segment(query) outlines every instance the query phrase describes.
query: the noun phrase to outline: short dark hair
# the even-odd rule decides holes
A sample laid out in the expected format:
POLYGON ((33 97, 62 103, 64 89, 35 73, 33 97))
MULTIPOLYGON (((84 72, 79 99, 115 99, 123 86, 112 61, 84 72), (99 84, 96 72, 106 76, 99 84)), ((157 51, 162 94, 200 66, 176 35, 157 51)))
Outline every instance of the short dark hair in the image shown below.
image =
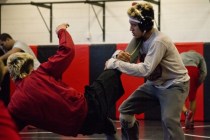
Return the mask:
POLYGON ((9 38, 10 39, 14 39, 11 37, 12 36, 7 33, 3 33, 1 34, 0 35, 0 40, 3 41, 7 41, 5 40, 9 38))

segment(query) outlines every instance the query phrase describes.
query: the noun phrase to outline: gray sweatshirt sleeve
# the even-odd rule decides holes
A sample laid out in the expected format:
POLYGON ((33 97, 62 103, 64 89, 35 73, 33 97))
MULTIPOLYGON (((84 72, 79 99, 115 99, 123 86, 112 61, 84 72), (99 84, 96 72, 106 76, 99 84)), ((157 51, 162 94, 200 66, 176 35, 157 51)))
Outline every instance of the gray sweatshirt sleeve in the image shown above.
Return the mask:
POLYGON ((109 61, 108 60, 107 68, 115 68, 122 72, 127 74, 129 75, 143 77, 149 76, 154 70, 160 62, 162 59, 164 55, 166 50, 166 46, 161 44, 160 42, 156 42, 155 44, 151 45, 143 63, 142 62, 140 63, 135 64, 121 61, 113 58, 109 61))

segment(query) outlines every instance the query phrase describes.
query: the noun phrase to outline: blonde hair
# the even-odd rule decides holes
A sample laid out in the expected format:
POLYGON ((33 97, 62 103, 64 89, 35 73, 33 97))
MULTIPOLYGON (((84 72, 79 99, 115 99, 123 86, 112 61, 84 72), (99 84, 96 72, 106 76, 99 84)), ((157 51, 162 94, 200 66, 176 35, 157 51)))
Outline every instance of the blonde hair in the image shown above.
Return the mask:
POLYGON ((152 18, 153 20, 154 18, 154 12, 153 7, 150 3, 146 2, 138 2, 140 3, 135 3, 133 6, 128 9, 127 13, 129 17, 139 20, 139 18, 144 18, 142 17, 148 16, 152 18))
POLYGON ((30 72, 31 68, 35 67, 34 66, 34 57, 31 55, 27 53, 20 52, 16 52, 16 53, 10 55, 7 60, 7 64, 8 70, 12 79, 15 81, 15 80, 22 79, 27 76, 30 72))

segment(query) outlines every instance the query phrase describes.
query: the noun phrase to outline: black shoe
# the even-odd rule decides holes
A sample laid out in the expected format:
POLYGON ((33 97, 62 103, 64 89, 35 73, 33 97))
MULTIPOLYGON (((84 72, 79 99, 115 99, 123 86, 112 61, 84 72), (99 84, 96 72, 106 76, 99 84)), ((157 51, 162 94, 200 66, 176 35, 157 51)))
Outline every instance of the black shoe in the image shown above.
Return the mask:
POLYGON ((189 110, 185 112, 185 128, 186 130, 190 129, 190 125, 192 116, 193 116, 193 112, 190 110, 189 110))
POLYGON ((139 140, 139 122, 137 121, 133 124, 135 125, 131 128, 126 129, 122 128, 121 127, 122 136, 122 140, 139 140))

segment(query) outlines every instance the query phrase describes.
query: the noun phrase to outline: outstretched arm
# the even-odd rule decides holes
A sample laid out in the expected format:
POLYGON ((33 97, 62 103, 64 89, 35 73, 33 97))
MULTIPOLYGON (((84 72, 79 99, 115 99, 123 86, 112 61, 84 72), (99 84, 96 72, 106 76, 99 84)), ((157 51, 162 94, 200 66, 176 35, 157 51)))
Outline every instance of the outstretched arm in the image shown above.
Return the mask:
POLYGON ((68 24, 61 24, 56 28, 56 32, 58 36, 59 40, 59 47, 55 55, 54 55, 48 59, 48 61, 42 64, 41 67, 45 69, 46 71, 57 79, 59 79, 64 71, 66 70, 72 61, 75 55, 75 52, 74 43, 70 35, 66 30, 66 29, 68 26, 68 24))

